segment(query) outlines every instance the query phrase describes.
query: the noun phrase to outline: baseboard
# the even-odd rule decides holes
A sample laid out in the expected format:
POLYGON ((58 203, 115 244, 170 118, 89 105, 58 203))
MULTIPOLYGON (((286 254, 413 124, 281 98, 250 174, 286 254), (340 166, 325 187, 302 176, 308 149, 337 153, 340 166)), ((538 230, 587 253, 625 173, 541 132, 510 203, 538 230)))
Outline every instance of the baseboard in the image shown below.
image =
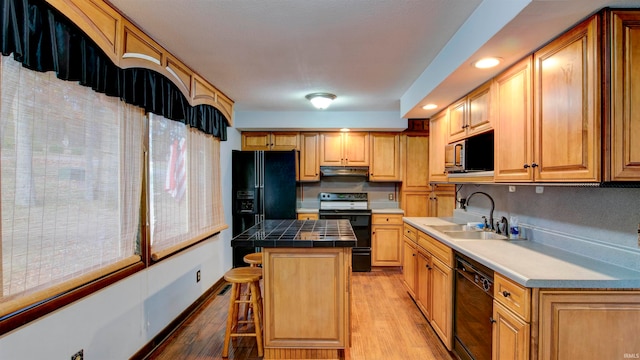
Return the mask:
POLYGON ((180 327, 182 323, 188 319, 204 302, 223 288, 226 283, 225 278, 221 278, 215 283, 178 316, 144 346, 129 359, 132 360, 141 360, 145 359, 175 331, 180 327))

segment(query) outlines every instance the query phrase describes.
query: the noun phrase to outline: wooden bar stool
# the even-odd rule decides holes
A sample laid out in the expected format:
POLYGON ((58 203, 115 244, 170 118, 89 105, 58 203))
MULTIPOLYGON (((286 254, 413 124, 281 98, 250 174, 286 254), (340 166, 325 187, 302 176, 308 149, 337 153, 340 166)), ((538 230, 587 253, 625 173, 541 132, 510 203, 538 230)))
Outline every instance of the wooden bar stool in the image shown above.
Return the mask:
POLYGON ((263 310, 262 299, 259 281, 262 277, 262 269, 254 267, 242 267, 232 269, 225 273, 224 278, 226 281, 232 284, 227 322, 222 357, 228 357, 229 344, 231 337, 236 337, 255 336, 258 349, 258 356, 263 356, 263 351, 262 314, 263 310), (254 333, 239 332, 238 325, 245 323, 251 323, 247 319, 239 320, 239 304, 251 304, 253 308, 253 317, 254 333), (243 284, 247 284, 250 290, 250 295, 248 298, 241 290, 243 284))
POLYGON ((254 252, 256 253, 251 253, 246 255, 243 257, 243 261, 248 264, 252 267, 256 267, 257 266, 262 265, 263 254, 260 252, 254 252))
MULTIPOLYGON (((262 265, 263 254, 260 252, 257 252, 248 254, 243 257, 243 261, 251 267, 257 267, 262 265)), ((249 309, 252 307, 250 302, 244 306, 243 315, 244 320, 248 320, 249 313, 249 309)), ((251 291, 249 286, 247 286, 244 294, 248 299, 250 296, 251 291)))

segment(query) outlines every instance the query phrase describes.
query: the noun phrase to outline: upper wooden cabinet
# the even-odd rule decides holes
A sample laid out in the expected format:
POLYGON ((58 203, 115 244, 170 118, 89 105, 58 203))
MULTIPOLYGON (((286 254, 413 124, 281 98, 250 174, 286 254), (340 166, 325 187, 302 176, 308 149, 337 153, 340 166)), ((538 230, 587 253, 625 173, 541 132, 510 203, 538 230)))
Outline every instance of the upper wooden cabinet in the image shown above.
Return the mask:
POLYGON ((369 133, 365 132, 339 132, 337 133, 321 133, 320 138, 320 166, 369 166, 369 133))
POLYGON ((445 182, 448 180, 448 176, 445 170, 445 155, 444 153, 447 142, 448 110, 444 110, 431 118, 430 123, 429 158, 429 182, 445 182))
POLYGON ((533 180, 550 182, 557 181, 580 181, 595 182, 600 180, 601 137, 601 94, 600 67, 601 59, 599 29, 600 25, 599 16, 593 16, 534 53, 534 123, 533 163, 522 164, 533 167, 533 180))
POLYGON ((456 102, 449 107, 448 142, 451 143, 492 129, 490 113, 491 82, 489 81, 474 90, 462 99, 456 102))
POLYGON ((605 148, 610 150, 605 156, 604 161, 607 165, 604 170, 606 181, 640 181, 640 58, 637 53, 640 48, 640 11, 622 11, 614 10, 608 16, 611 26, 611 52, 610 56, 611 62, 610 80, 611 84, 611 107, 610 132, 610 137, 605 137, 605 141, 609 142, 605 148))
POLYGON ((429 187, 429 136, 404 135, 402 144, 403 150, 403 178, 402 191, 428 191, 429 187))
POLYGON ((286 151, 299 149, 298 140, 298 132, 242 132, 242 150, 257 151, 255 150, 276 151, 286 151))
POLYGON ((369 181, 385 181, 389 182, 401 180, 400 141, 400 133, 382 133, 372 132, 369 136, 371 153, 369 171, 369 181))
POLYGON ((320 181, 320 173, 319 166, 320 161, 319 150, 319 133, 310 133, 302 132, 300 135, 300 168, 299 181, 320 181))
POLYGON ((533 176, 532 168, 524 164, 531 164, 533 147, 531 90, 531 64, 533 59, 529 56, 499 75, 494 80, 492 88, 493 123, 495 128, 494 137, 494 178, 496 182, 505 181, 511 182, 516 181, 531 181, 533 176))

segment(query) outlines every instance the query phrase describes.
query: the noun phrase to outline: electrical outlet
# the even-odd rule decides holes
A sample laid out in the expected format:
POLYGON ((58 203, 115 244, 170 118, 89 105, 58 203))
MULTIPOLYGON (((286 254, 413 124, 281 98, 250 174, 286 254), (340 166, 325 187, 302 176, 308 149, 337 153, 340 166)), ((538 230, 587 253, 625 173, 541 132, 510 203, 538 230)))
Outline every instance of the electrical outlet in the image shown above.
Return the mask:
POLYGON ((516 192, 516 186, 511 185, 508 189, 510 193, 516 192))
POLYGON ((394 195, 393 193, 389 193, 388 195, 388 199, 391 201, 394 200, 394 195))
POLYGON ((201 278, 201 272, 199 269, 196 273, 196 282, 200 282, 201 278))
POLYGON ((84 359, 83 354, 83 349, 81 349, 75 354, 71 356, 71 360, 82 360, 84 359))
POLYGON ((640 247, 640 222, 638 225, 638 247, 640 247))
POLYGON ((536 194, 542 194, 544 191, 544 187, 542 186, 536 186, 535 190, 536 194))

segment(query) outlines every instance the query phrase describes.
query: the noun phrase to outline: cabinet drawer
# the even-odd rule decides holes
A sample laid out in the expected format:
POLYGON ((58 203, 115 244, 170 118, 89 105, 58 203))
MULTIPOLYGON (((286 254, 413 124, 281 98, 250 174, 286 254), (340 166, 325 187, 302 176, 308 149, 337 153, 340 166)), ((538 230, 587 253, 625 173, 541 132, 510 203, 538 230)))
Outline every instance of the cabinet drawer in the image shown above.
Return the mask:
POLYGON ((387 224, 392 225, 399 225, 403 223, 403 219, 402 221, 403 215, 401 214, 372 214, 372 224, 377 225, 383 225, 387 224))
POLYGON ((419 231, 418 236, 418 244, 433 255, 435 257, 444 263, 451 268, 455 267, 454 266, 454 261, 453 250, 446 245, 426 234, 419 231))
POLYGON ((521 285, 515 283, 503 276, 495 272, 494 279, 494 299, 523 318, 526 322, 530 322, 531 306, 531 292, 529 288, 522 287, 521 285))
POLYGON ((297 215, 297 219, 300 220, 318 220, 319 218, 319 214, 317 213, 298 213, 297 215))
POLYGON ((413 241, 414 243, 417 242, 417 236, 418 232, 417 229, 412 226, 405 223, 403 231, 404 231, 404 236, 413 241))

